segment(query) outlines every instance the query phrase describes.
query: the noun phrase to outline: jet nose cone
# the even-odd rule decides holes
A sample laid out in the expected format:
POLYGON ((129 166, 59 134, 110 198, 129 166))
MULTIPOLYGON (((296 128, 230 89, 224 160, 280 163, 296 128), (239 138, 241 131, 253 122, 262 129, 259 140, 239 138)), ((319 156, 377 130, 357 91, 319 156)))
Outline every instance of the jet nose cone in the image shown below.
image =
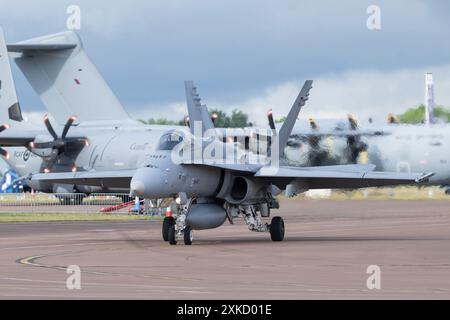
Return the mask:
POLYGON ((145 192, 145 186, 144 182, 138 179, 134 178, 133 178, 130 184, 130 186, 131 194, 135 196, 143 196, 145 192))

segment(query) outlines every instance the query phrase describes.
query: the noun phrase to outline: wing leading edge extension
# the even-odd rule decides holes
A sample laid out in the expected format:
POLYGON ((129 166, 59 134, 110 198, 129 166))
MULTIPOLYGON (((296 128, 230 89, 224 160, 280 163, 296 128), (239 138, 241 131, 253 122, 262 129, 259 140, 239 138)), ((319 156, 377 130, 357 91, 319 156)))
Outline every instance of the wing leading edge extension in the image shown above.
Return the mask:
POLYGON ((62 183, 84 185, 117 188, 130 188, 130 182, 136 170, 132 169, 130 170, 101 171, 82 171, 74 173, 70 172, 59 173, 33 174, 31 178, 32 181, 38 181, 54 183, 62 183))

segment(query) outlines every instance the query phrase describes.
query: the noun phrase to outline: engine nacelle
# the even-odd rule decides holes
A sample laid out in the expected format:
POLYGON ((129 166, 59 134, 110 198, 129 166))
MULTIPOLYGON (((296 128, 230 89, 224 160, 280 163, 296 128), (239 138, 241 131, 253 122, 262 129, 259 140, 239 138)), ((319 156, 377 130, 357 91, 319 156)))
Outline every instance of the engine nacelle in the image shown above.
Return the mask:
POLYGON ((231 188, 229 189, 229 193, 226 198, 227 201, 234 204, 249 203, 258 202, 264 199, 267 192, 267 185, 256 180, 246 177, 238 176, 234 177, 231 183, 231 188))
POLYGON ((220 226, 225 222, 226 218, 226 212, 224 208, 216 204, 193 204, 190 209, 186 217, 186 224, 190 226, 192 229, 196 230, 211 229, 216 228, 220 226))

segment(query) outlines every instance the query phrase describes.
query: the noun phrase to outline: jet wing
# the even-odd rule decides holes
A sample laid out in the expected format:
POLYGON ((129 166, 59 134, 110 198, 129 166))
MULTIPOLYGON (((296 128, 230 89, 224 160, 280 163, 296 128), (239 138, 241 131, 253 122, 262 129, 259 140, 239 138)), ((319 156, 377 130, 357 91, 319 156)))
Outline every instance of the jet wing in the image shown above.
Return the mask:
POLYGON ((377 172, 373 171, 374 165, 341 165, 343 166, 303 167, 305 168, 283 167, 262 167, 255 175, 255 177, 268 178, 281 189, 285 189, 287 185, 295 183, 305 189, 328 189, 372 187, 387 186, 391 186, 403 184, 414 184, 427 182, 433 173, 426 174, 412 173, 382 172, 377 172))
POLYGON ((75 48, 78 44, 61 43, 63 44, 53 43, 17 43, 15 44, 9 44, 8 43, 7 48, 9 52, 14 52, 21 53, 27 51, 55 51, 71 49, 75 48))
POLYGON ((366 137, 381 136, 385 136, 393 134, 390 132, 379 130, 372 130, 368 129, 366 130, 340 130, 324 131, 326 130, 310 131, 312 130, 301 132, 293 132, 291 137, 306 136, 329 137, 338 137, 361 136, 366 137))
POLYGON ((114 188, 129 188, 131 180, 135 172, 134 168, 129 170, 100 171, 82 171, 74 173, 70 172, 58 173, 47 173, 33 174, 31 178, 32 181, 39 181, 53 183, 73 184, 105 187, 114 188))
POLYGON ((14 127, 15 128, 10 128, 0 133, 0 147, 17 146, 15 147, 22 146, 28 146, 30 142, 34 141, 37 135, 42 134, 46 134, 47 132, 43 130, 27 130, 21 129, 14 127))

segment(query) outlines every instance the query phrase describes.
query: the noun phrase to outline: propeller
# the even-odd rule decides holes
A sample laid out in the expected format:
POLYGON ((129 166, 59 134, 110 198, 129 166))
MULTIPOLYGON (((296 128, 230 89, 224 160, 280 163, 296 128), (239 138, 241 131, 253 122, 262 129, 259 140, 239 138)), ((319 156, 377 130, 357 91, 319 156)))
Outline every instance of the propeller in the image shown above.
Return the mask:
POLYGON ((390 124, 398 124, 399 122, 398 118, 393 114, 391 113, 389 113, 387 119, 387 123, 390 124))
MULTIPOLYGON (((322 136, 312 134, 307 137, 307 141, 310 148, 307 155, 309 164, 316 166, 327 164, 329 160, 329 153, 326 149, 321 146, 322 136)), ((309 123, 311 130, 317 132, 319 131, 319 127, 317 123, 313 118, 309 118, 309 123)))
POLYGON ((69 118, 64 126, 60 138, 54 129, 47 114, 44 118, 44 123, 50 135, 52 136, 53 140, 51 141, 40 142, 36 141, 30 143, 30 148, 33 153, 44 158, 43 169, 45 173, 51 172, 56 163, 61 165, 68 166, 72 172, 77 172, 77 167, 72 158, 67 155, 67 149, 73 146, 88 146, 90 142, 86 139, 74 138, 67 138, 67 135, 71 127, 76 120, 75 116, 68 117, 69 118), (44 150, 50 148, 50 152, 44 150))
POLYGON ((215 125, 217 118, 218 120, 218 115, 217 113, 213 113, 211 116, 211 120, 214 125, 215 125))
POLYGON ((271 130, 276 132, 276 128, 275 123, 273 116, 273 111, 274 110, 270 109, 267 114, 269 126, 271 130))
POLYGON ((60 138, 53 128, 47 114, 44 118, 44 123, 48 131, 54 140, 47 142, 33 142, 29 145, 34 149, 49 149, 47 148, 59 149, 63 148, 66 144, 66 137, 69 130, 76 118, 75 116, 71 116, 67 121, 64 127, 60 138))
POLYGON ((313 130, 317 130, 318 128, 318 126, 316 122, 313 118, 309 118, 309 122, 310 126, 313 130))
MULTIPOLYGON (((360 154, 361 153, 367 151, 368 145, 362 141, 360 135, 349 135, 347 138, 347 148, 348 146, 347 155, 347 161, 350 163, 356 163, 360 154)), ((348 117, 349 127, 351 131, 355 131, 359 129, 358 123, 356 119, 353 115, 349 114, 348 117)))
MULTIPOLYGON (((0 148, 0 155, 7 159, 11 158, 10 157, 9 153, 4 149, 2 148, 0 148)), ((8 124, 4 124, 0 126, 0 133, 8 129, 9 129, 9 125, 8 124)))
MULTIPOLYGON (((323 149, 320 145, 321 138, 317 135, 312 134, 310 135, 294 135, 287 141, 287 146, 294 148, 300 149, 303 143, 309 145, 309 150, 305 153, 309 164, 314 165, 320 165, 327 162, 329 157, 328 151, 323 149)), ((274 118, 272 109, 270 109, 267 114, 269 126, 276 135, 276 130, 274 118)), ((313 131, 318 131, 319 127, 318 126, 314 119, 310 118, 309 121, 310 126, 313 131)))

